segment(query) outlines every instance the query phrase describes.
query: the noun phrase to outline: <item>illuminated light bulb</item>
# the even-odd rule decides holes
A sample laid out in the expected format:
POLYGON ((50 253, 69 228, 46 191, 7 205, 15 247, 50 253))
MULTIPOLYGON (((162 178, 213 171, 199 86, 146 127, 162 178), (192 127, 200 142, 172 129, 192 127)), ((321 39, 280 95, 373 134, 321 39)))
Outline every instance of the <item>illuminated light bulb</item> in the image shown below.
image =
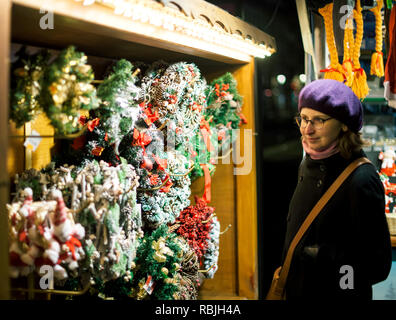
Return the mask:
POLYGON ((143 23, 147 23, 149 20, 149 16, 148 11, 144 8, 142 8, 140 19, 141 22, 143 23))
POLYGON ((133 13, 132 5, 128 3, 125 10, 124 15, 125 17, 130 18, 132 17, 133 13))
POLYGON ((74 0, 81 3, 86 6, 92 5, 96 2, 102 4, 110 4, 114 9, 114 14, 118 15, 122 15, 135 21, 146 23, 172 32, 166 33, 161 36, 164 40, 182 44, 185 44, 186 36, 190 37, 198 41, 196 44, 197 48, 202 47, 202 41, 208 42, 208 50, 212 50, 217 47, 223 55, 229 55, 229 50, 235 51, 235 58, 247 61, 248 57, 252 57, 264 58, 271 55, 275 50, 262 43, 258 44, 252 38, 245 38, 239 33, 230 33, 224 30, 220 25, 216 24, 212 26, 207 21, 199 20, 184 16, 172 9, 155 5, 155 4, 148 6, 146 0, 74 0))
POLYGON ((115 8, 114 10, 114 14, 119 15, 123 14, 124 13, 126 9, 126 5, 127 5, 124 1, 120 0, 115 0, 113 4, 114 4, 115 8))
POLYGON ((307 82, 306 81, 306 75, 304 74, 300 74, 299 76, 299 80, 303 83, 307 82))
POLYGON ((162 23, 163 28, 166 28, 164 29, 172 31, 174 30, 174 26, 172 22, 169 22, 171 21, 167 18, 166 17, 163 21, 163 25, 162 23))
POLYGON ((132 13, 132 17, 131 15, 132 20, 136 21, 140 19, 140 14, 139 10, 134 9, 132 13))
POLYGON ((286 83, 286 77, 282 74, 281 74, 277 76, 276 79, 278 83, 282 85, 286 83))
POLYGON ((94 4, 95 2, 95 0, 84 0, 83 4, 84 6, 88 6, 94 4))

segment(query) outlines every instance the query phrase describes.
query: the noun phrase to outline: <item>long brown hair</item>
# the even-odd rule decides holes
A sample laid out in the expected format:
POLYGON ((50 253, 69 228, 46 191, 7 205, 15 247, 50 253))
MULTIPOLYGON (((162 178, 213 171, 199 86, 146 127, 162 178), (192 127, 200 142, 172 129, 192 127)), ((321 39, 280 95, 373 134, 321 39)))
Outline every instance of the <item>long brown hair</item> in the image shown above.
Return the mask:
POLYGON ((361 133, 356 133, 347 129, 349 130, 345 131, 345 132, 341 130, 339 137, 339 142, 338 146, 340 151, 341 156, 346 159, 352 158, 351 157, 354 152, 355 152, 359 151, 367 142, 363 140, 361 133))

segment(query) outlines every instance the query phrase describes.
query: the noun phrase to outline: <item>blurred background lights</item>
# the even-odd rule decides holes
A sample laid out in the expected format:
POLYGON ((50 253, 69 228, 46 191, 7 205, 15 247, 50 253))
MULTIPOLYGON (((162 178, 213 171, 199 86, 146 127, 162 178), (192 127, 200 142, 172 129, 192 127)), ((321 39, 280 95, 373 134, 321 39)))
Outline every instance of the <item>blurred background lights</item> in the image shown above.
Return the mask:
POLYGON ((301 74, 300 73, 299 78, 302 83, 305 83, 306 81, 306 75, 305 74, 301 74))
POLYGON ((286 77, 282 74, 278 75, 277 74, 276 80, 277 78, 277 82, 281 85, 285 84, 286 82, 286 77))

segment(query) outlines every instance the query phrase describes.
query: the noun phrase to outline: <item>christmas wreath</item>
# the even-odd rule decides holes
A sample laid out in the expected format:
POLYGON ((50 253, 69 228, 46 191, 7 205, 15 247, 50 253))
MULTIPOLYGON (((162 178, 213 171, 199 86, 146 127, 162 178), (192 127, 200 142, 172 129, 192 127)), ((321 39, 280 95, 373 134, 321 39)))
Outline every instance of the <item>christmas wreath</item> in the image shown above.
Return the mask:
POLYGON ((34 119, 41 111, 40 104, 41 80, 43 73, 46 68, 49 57, 49 52, 45 50, 42 51, 33 55, 28 54, 25 47, 23 47, 17 52, 18 60, 11 65, 11 76, 10 111, 10 119, 15 122, 17 128, 34 119))
POLYGON ((75 46, 71 46, 61 52, 57 58, 46 68, 43 74, 42 79, 40 103, 56 132, 60 134, 68 134, 75 133, 81 130, 82 126, 79 122, 80 113, 78 112, 82 109, 88 110, 97 108, 99 105, 99 100, 96 95, 96 89, 91 83, 94 78, 94 74, 90 65, 87 64, 87 57, 84 53, 76 51, 75 46))

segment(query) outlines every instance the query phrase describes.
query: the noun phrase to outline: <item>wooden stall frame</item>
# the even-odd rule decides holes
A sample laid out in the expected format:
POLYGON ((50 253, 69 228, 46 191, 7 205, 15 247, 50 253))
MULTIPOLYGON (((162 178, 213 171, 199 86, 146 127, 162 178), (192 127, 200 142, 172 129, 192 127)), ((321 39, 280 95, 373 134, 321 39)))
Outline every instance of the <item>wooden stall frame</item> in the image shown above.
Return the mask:
POLYGON ((8 114, 9 70, 10 31, 11 5, 11 0, 3 0, 0 4, 0 21, 2 21, 2 28, 0 28, 0 68, 1 72, 0 81, 0 161, 0 299, 8 299, 10 285, 8 275, 8 221, 5 206, 9 199, 9 179, 7 167, 8 130, 8 114))
MULTIPOLYGON (((134 61, 145 58, 147 63, 166 57, 167 62, 186 61, 196 63, 208 82, 228 71, 232 72, 238 84, 238 91, 244 100, 243 111, 249 123, 242 126, 239 141, 240 148, 231 152, 241 152, 235 159, 243 157, 245 139, 244 135, 254 133, 254 57, 245 60, 196 47, 189 47, 136 34, 130 26, 127 18, 113 15, 110 9, 96 4, 87 8, 72 0, 38 0, 34 1, 22 0, 3 0, 0 7, 3 25, 8 27, 1 29, 0 38, 1 43, 0 60, 3 66, 0 78, 0 129, 1 133, 0 174, 0 232, 1 253, 0 262, 0 290, 1 298, 9 298, 7 227, 5 203, 9 202, 9 179, 16 173, 26 168, 41 168, 49 162, 53 139, 44 138, 36 152, 26 151, 21 145, 21 138, 13 138, 14 135, 27 134, 8 124, 8 103, 7 99, 9 90, 8 77, 10 42, 46 47, 51 49, 60 50, 71 44, 76 45, 78 49, 89 55, 115 59, 125 58, 134 61), (55 29, 42 31, 38 26, 39 9, 43 4, 50 5, 55 15, 55 29), (19 150, 23 150, 24 157, 20 157, 19 150), (10 143, 7 150, 9 135, 10 143), (17 22, 24 21, 23 25, 17 22)), ((219 269, 214 278, 206 280, 200 291, 200 299, 258 299, 257 250, 257 204, 255 151, 255 139, 254 134, 251 137, 251 169, 248 174, 234 175, 234 169, 242 165, 226 164, 218 164, 213 180, 212 204, 216 209, 223 230, 231 223, 231 229, 220 238, 220 248, 219 269), (227 243, 228 249, 223 244, 227 243)), ((49 126, 44 116, 27 125, 27 130, 37 130, 42 135, 53 135, 53 129, 49 126)), ((192 194, 202 195, 203 181, 199 179, 191 186, 192 194)))

